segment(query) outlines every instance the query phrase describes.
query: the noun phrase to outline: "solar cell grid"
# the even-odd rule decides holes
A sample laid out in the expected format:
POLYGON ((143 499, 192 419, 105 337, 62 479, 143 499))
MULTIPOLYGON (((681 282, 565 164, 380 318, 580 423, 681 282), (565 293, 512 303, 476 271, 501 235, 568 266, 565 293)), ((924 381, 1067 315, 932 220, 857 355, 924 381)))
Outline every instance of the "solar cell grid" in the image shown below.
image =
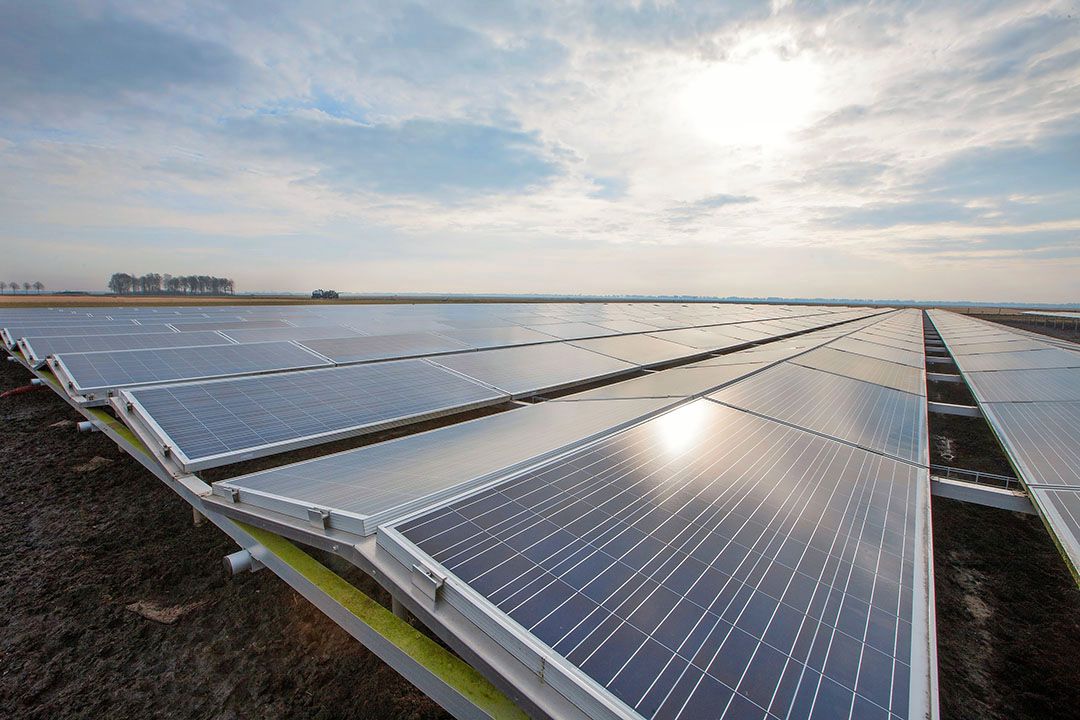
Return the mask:
POLYGON ((538 325, 526 328, 538 331, 558 339, 572 339, 613 335, 615 331, 585 322, 559 322, 550 324, 538 325))
POLYGON ((311 326, 270 328, 245 328, 222 330, 223 334, 240 343, 258 342, 280 340, 304 341, 315 339, 325 339, 363 336, 361 332, 343 325, 315 325, 311 326))
POLYGON ((696 348, 646 335, 627 335, 604 338, 574 341, 574 345, 637 365, 645 366, 654 365, 703 354, 701 348, 696 348))
POLYGON ((908 461, 925 464, 927 450, 925 397, 789 363, 783 363, 710 395, 710 399, 757 413, 872 450, 885 453, 908 461))
POLYGON ((1080 401, 1080 368, 1052 368, 1046 369, 1008 370, 973 372, 967 373, 966 378, 973 388, 978 399, 984 402, 1035 402, 1080 401))
POLYGON ((916 514, 925 512, 927 471, 705 401, 698 401, 397 527, 402 535, 511 619, 643 717, 740 718, 756 716, 853 718, 907 716, 910 684, 926 681, 911 675, 916 514))
POLYGON ((475 348, 482 348, 540 343, 545 342, 554 342, 555 338, 540 331, 518 326, 509 327, 491 327, 462 330, 448 331, 440 333, 445 336, 461 342, 475 348))
POLYGON ((347 338, 331 338, 300 341, 302 345, 338 363, 358 362, 464 351, 472 350, 471 346, 456 340, 431 333, 410 333, 347 338))
POLYGON ((925 358, 921 348, 917 351, 897 348, 853 337, 843 337, 831 343, 830 346, 836 349, 894 362, 900 363, 914 367, 925 367, 925 358))
POLYGON ((966 372, 989 370, 1011 370, 1053 368, 1080 368, 1080 352, 1047 346, 1045 349, 965 355, 958 352, 953 355, 959 367, 966 372))
POLYGON ((1020 466, 1021 477, 1030 485, 1069 486, 1080 487, 1080 402, 1033 402, 1027 403, 1008 402, 1004 403, 984 403, 983 407, 991 423, 997 428, 1009 453, 1020 466))
POLYGON ((134 385, 309 367, 328 364, 325 360, 292 343, 284 342, 238 345, 225 345, 67 354, 56 355, 60 371, 73 385, 73 390, 81 394, 134 385))
POLYGON ((563 388, 571 385, 605 378, 635 370, 632 364, 560 342, 550 344, 494 349, 443 356, 433 362, 498 388, 516 397, 563 388))
POLYGON ((566 404, 542 403, 361 448, 235 478, 216 484, 215 492, 229 496, 233 488, 240 490, 243 502, 282 512, 290 512, 305 520, 307 509, 313 505, 330 509, 332 527, 370 535, 382 520, 403 517, 414 505, 436 502, 447 493, 458 494, 508 469, 528 463, 655 412, 669 403, 665 400, 647 399, 566 404))
POLYGON ((230 340, 215 332, 201 332, 179 333, 171 332, 99 336, 45 337, 31 337, 23 339, 34 361, 44 361, 46 357, 61 353, 76 353, 120 350, 234 344, 230 340))
POLYGON ((366 365, 360 365, 132 390, 125 395, 159 432, 159 441, 174 449, 184 470, 195 470, 396 425, 501 402, 507 397, 502 393, 421 360, 406 360, 366 365))
POLYGON ((761 369, 765 363, 745 363, 736 365, 674 368, 615 383, 583 392, 571 394, 559 399, 554 402, 578 402, 605 399, 662 397, 675 398, 684 398, 706 393, 718 387, 734 381, 761 369))
POLYGON ((925 395, 925 382, 922 369, 838 350, 826 346, 794 358, 792 362, 802 366, 865 381, 919 395, 925 395))

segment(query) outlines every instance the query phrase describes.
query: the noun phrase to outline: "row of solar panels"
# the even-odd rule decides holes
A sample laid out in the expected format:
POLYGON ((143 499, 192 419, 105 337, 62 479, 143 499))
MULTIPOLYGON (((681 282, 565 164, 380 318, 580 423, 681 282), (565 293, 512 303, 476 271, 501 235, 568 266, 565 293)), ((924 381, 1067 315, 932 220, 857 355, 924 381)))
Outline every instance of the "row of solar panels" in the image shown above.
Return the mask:
MULTIPOLYGON (((661 339, 704 347, 717 341, 707 331, 689 332, 685 329, 663 338, 666 331, 625 320, 599 324, 580 322, 557 322, 536 326, 471 327, 458 330, 367 335, 350 326, 258 327, 260 321, 236 322, 237 328, 209 328, 203 323, 187 323, 185 332, 160 332, 162 326, 89 323, 75 327, 61 326, 52 330, 23 326, 7 326, 2 330, 9 345, 17 339, 24 356, 37 368, 49 357, 55 355, 54 370, 64 376, 66 388, 85 402, 104 403, 109 393, 123 386, 296 369, 337 364, 458 352, 482 348, 618 335, 629 332, 641 332, 641 326, 658 333, 661 339), (142 333, 128 333, 129 328, 142 328, 142 333), (252 347, 236 347, 237 343, 252 347)), ((808 316, 758 322, 753 328, 730 321, 751 311, 773 316, 779 310, 742 310, 735 312, 682 313, 699 315, 697 322, 724 323, 723 339, 755 340, 821 325, 812 315, 829 315, 839 321, 843 312, 826 313, 810 308, 808 316)), ((493 313, 499 306, 480 306, 493 313)), ((667 320, 663 325, 672 326, 680 320, 667 320)), ((846 311, 853 316, 865 311, 846 311)))
MULTIPOLYGON (((214 465, 620 374, 630 379, 416 435, 218 482, 213 496, 235 516, 294 518, 304 525, 371 536, 409 569, 417 564, 447 579, 432 609, 450 604, 591 717, 923 717, 934 704, 924 380, 921 314, 796 308, 804 316, 750 323, 740 313, 776 314, 778 310, 707 310, 705 306, 679 313, 668 307, 648 311, 714 327, 665 329, 580 340, 547 335, 544 342, 338 367, 304 341, 214 346, 236 349, 282 345, 323 358, 318 369, 145 387, 117 385, 113 407, 173 470, 214 465), (843 321, 847 323, 724 355, 709 353, 843 321), (699 357, 693 364, 645 374, 641 368, 699 357)), ((161 368, 124 359, 90 364, 105 384, 161 373, 161 368)), ((478 338, 497 328, 544 329, 474 324, 505 316, 478 309, 467 327, 418 335, 473 331, 478 338)), ((197 352, 165 363, 173 377, 198 378, 197 352)), ((566 308, 548 326, 585 322, 566 308)), ((149 358, 138 350, 87 355, 149 358)), ((376 335, 333 339, 396 342, 376 335)), ((78 361, 59 353, 59 372, 78 361)))
MULTIPOLYGON (((815 318, 723 325, 701 329, 689 328, 623 335, 596 326, 572 327, 567 323, 545 326, 547 333, 523 326, 479 328, 441 333, 418 333, 328 338, 314 340, 258 342, 83 352, 59 352, 52 356, 51 367, 72 396, 85 404, 103 404, 122 387, 284 371, 381 360, 466 352, 493 347, 557 343, 561 337, 586 337, 575 344, 616 357, 630 356, 629 361, 644 365, 684 356, 688 347, 703 351, 801 331, 807 323, 818 325, 842 321, 848 317, 863 315, 866 311, 849 311, 822 315, 815 318), (590 338, 596 332, 603 336, 590 338)), ((37 339, 23 336, 19 341, 29 361, 39 360, 43 351, 36 347, 37 339)), ((93 338, 95 342, 107 343, 119 336, 107 335, 93 338)), ((180 343, 190 333, 171 333, 180 343)), ((70 344, 73 338, 67 336, 60 341, 70 344)))
MULTIPOLYGON (((698 393, 523 469, 504 471, 480 483, 455 486, 456 495, 381 525, 378 542, 406 567, 419 566, 444 581, 439 601, 450 604, 591 717, 842 718, 927 717, 935 703, 924 367, 907 354, 921 355, 921 314, 905 311, 815 349, 813 339, 789 359, 746 371, 746 378, 709 393, 707 378, 698 393)), ((313 480, 317 492, 341 493, 343 485, 373 480, 371 463, 393 468, 389 444, 220 483, 217 492, 228 495, 262 492, 281 500, 313 480)), ((550 406, 629 402, 568 397, 550 406)))
MULTIPOLYGON (((165 463, 185 472, 243 460, 495 404, 640 371, 649 367, 704 356, 711 352, 746 345, 748 335, 758 339, 768 334, 736 326, 724 326, 725 335, 713 330, 670 331, 693 346, 661 338, 669 333, 618 336, 571 342, 560 341, 441 355, 433 358, 409 359, 143 388, 127 386, 113 401, 118 413, 140 432, 165 463)), ((66 357, 58 357, 59 375, 70 372, 66 357)))
POLYGON ((1040 511, 1058 540, 1075 574, 1080 577, 1080 349, 1074 344, 948 312, 934 310, 930 316, 978 403, 1040 511))
POLYGON ((652 304, 605 304, 554 304, 546 305, 512 304, 394 306, 353 305, 322 307, 316 311, 303 306, 236 308, 234 313, 205 313, 183 314, 178 310, 170 313, 121 316, 104 314, 58 315, 54 309, 20 309, 0 311, 0 326, 13 330, 12 336, 62 334, 65 329, 76 335, 82 327, 114 328, 114 332, 137 332, 140 325, 160 332, 200 324, 213 329, 243 329, 243 322, 283 323, 291 327, 303 326, 348 327, 363 334, 381 334, 421 331, 435 331, 515 325, 546 325, 570 322, 590 322, 624 332, 646 331, 693 325, 746 320, 785 319, 827 313, 832 309, 810 307, 652 304))

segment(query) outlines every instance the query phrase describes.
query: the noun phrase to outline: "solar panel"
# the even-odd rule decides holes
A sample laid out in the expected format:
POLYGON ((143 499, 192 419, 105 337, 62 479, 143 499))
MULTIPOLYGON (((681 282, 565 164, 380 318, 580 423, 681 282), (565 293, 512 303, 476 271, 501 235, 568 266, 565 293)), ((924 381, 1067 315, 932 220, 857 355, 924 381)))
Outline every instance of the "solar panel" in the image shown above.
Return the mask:
POLYGON ((450 331, 439 333, 447 337, 461 342, 475 348, 485 348, 529 344, 555 341, 552 336, 539 331, 523 327, 513 326, 511 327, 492 327, 450 331))
POLYGON ((282 340, 303 341, 317 339, 356 337, 363 336, 360 331, 341 325, 328 326, 324 325, 272 328, 246 328, 223 330, 223 334, 241 343, 282 340))
POLYGON ((851 337, 843 337, 831 343, 830 347, 840 350, 917 367, 925 367, 925 358, 923 352, 896 348, 869 341, 851 337))
POLYGON ((972 387, 977 397, 984 402, 1019 402, 1080 401, 1080 368, 1052 368, 1046 369, 1007 370, 973 372, 967 373, 966 378, 972 387))
POLYGON ((1022 478, 1030 485, 1056 485, 1080 487, 1080 402, 995 402, 982 405, 988 419, 996 429, 1005 446, 1018 465, 1022 478))
POLYGON ((225 321, 217 320, 201 322, 197 321, 176 321, 169 323, 179 331, 184 332, 212 330, 284 328, 293 326, 283 320, 267 319, 247 320, 225 321))
POLYGON ((893 334, 886 334, 878 331, 879 325, 874 325, 866 329, 858 331, 854 337, 863 341, 907 351, 921 353, 924 348, 924 342, 922 337, 903 338, 897 337, 893 334))
POLYGON ((432 563, 447 574, 445 599, 530 665, 544 668, 544 680, 594 716, 613 703, 644 718, 823 718, 922 717, 929 707, 932 681, 926 656, 931 619, 927 611, 928 563, 922 538, 928 511, 928 471, 701 399, 385 531, 378 540, 404 562, 432 563))
POLYGON ((1042 368, 1080 368, 1080 352, 1047 346, 1045 349, 970 355, 955 354, 954 357, 959 367, 965 371, 1037 369, 1042 368))
POLYGON ((1061 489, 1045 487, 1032 487, 1029 491, 1035 504, 1049 520, 1061 545, 1074 568, 1080 567, 1080 489, 1061 489))
POLYGON ((668 404, 665 400, 647 399, 584 403, 541 403, 382 443, 215 483, 214 492, 229 498, 237 490, 241 502, 306 519, 308 507, 327 508, 331 527, 367 535, 388 518, 400 517, 419 505, 428 504, 487 482, 494 474, 529 464, 656 411, 668 404))
POLYGON ((706 358, 684 366, 685 368, 722 366, 727 365, 739 365, 751 362, 764 362, 771 363, 805 353, 816 345, 828 341, 822 338, 819 342, 813 342, 808 339, 804 341, 800 337, 800 343, 796 344, 792 341, 782 341, 759 348, 752 348, 719 356, 706 358))
POLYGON ((1021 351, 1042 349, 1046 347, 1046 343, 1033 340, 1028 340, 1014 336, 1014 339, 988 342, 979 342, 966 344, 958 348, 958 354, 977 354, 1021 351))
POLYGON ((584 322, 567 322, 536 325, 527 329, 535 330, 559 339, 573 339, 604 336, 617 334, 613 331, 599 326, 584 322))
POLYGON ((498 388, 516 397, 527 396, 626 373, 635 370, 635 365, 563 343, 495 349, 444 356, 433 362, 498 388))
POLYGON ((923 369, 871 357, 842 351, 826 346, 801 355, 791 361, 795 364, 893 388, 920 395, 925 395, 926 389, 923 369))
POLYGON ((766 331, 760 328, 755 327, 756 323, 743 323, 739 324, 723 325, 722 333, 744 341, 755 341, 769 339, 774 337, 779 334, 784 334, 771 331, 766 331))
POLYGON ((1034 336, 991 326, 984 322, 941 311, 929 311, 931 319, 954 356, 984 414, 1032 497, 1034 504, 1050 528, 1075 574, 1080 566, 1080 528, 1077 524, 1075 489, 1080 489, 1080 369, 1077 365, 1080 353, 1040 341, 1034 336), (1025 348, 1034 345, 1042 349, 1022 349, 1012 352, 978 352, 987 349, 986 341, 991 338, 998 343, 1025 348), (1015 342, 1001 342, 1011 337, 1015 342))
POLYGON ((171 332, 171 328, 163 322, 149 325, 125 324, 95 325, 91 324, 56 326, 10 326, 3 328, 4 343, 11 348, 19 338, 32 336, 41 337, 57 337, 98 336, 128 334, 171 332))
POLYGON ((724 334, 721 330, 710 328, 689 328, 674 330, 650 333, 651 336, 697 348, 712 350, 717 350, 745 345, 746 341, 724 334))
POLYGON ((710 398, 721 402, 912 462, 926 463, 927 444, 925 397, 804 367, 786 362, 712 394, 710 398))
POLYGON ((123 393, 122 397, 156 434, 156 446, 168 445, 182 470, 190 471, 239 461, 499 403, 507 399, 504 394, 422 360, 396 361, 139 389, 123 393))
POLYGON ((693 368, 674 368, 619 382, 561 398, 556 401, 592 401, 603 399, 649 398, 683 398, 703 394, 748 375, 764 367, 765 363, 746 363, 748 364, 693 368))
POLYGON ((599 326, 603 327, 618 333, 642 333, 658 330, 656 326, 635 320, 625 319, 627 320, 598 320, 593 323, 599 326))
POLYGON ((302 345, 338 363, 362 362, 392 358, 403 358, 471 350, 470 346, 453 339, 430 333, 413 333, 409 334, 382 335, 348 338, 309 340, 303 341, 302 345))
POLYGON ((625 335, 603 338, 574 341, 573 345, 641 366, 655 365, 704 354, 701 349, 695 348, 646 335, 625 335))
POLYGON ((170 332, 96 336, 49 337, 29 337, 22 340, 29 361, 36 365, 42 363, 49 356, 61 353, 76 353, 121 350, 233 344, 230 340, 215 332, 202 332, 180 333, 170 332))
POLYGON ((98 401, 108 391, 130 386, 304 368, 326 365, 327 361, 294 344, 285 341, 254 344, 116 351, 57 355, 55 369, 71 393, 86 396, 92 393, 98 401))

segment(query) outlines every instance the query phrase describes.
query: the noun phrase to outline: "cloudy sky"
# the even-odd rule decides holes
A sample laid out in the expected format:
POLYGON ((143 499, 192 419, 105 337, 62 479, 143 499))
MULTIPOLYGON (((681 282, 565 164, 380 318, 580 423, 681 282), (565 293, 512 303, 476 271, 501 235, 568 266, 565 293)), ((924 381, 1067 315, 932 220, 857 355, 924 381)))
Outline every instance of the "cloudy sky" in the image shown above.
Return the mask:
POLYGON ((100 289, 113 271, 234 276, 239 290, 307 290, 320 285, 355 291, 639 293, 1080 301, 1080 2, 815 3, 506 1, 417 4, 241 1, 50 2, 0 0, 0 240, 3 280, 41 280, 50 288, 100 289))

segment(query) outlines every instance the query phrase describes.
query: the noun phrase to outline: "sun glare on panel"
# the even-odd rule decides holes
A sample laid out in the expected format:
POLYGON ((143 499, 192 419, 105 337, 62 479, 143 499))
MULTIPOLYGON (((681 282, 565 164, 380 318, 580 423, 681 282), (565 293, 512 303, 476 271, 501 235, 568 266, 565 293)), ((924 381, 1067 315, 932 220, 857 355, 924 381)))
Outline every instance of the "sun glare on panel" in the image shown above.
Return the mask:
POLYGON ((709 406, 708 401, 698 400, 660 417, 652 425, 662 448, 670 455, 677 455, 690 449, 699 440, 707 425, 709 406))
POLYGON ((807 124, 814 112, 818 99, 821 72, 815 62, 806 57, 785 60, 769 52, 760 52, 748 57, 715 63, 699 69, 692 75, 682 90, 677 107, 687 125, 702 138, 719 145, 738 146, 769 146, 783 144, 793 131, 807 124))

